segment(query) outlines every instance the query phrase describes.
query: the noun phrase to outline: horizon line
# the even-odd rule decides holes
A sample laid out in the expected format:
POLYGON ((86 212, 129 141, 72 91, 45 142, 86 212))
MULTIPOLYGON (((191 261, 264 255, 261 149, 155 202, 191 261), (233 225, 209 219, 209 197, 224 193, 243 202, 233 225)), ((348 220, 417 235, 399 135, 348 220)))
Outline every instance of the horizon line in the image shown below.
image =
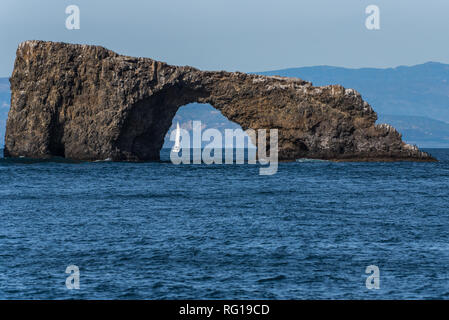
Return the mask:
MULTIPOLYGON (((320 65, 289 67, 282 68, 262 71, 250 72, 242 72, 249 74, 256 74, 282 71, 294 69, 317 68, 334 68, 352 70, 385 70, 401 68, 401 67, 410 68, 424 65, 429 64, 437 64, 442 65, 449 66, 449 64, 441 62, 435 61, 429 61, 431 60, 425 62, 416 64, 408 65, 400 65, 388 67, 350 67, 331 65, 324 64, 320 65)), ((1 79, 9 78, 13 75, 5 76, 1 75, 0 78, 1 79)), ((229 72, 241 72, 239 71, 232 71, 222 70, 229 72)), ((211 71, 210 69, 205 71, 211 71)))

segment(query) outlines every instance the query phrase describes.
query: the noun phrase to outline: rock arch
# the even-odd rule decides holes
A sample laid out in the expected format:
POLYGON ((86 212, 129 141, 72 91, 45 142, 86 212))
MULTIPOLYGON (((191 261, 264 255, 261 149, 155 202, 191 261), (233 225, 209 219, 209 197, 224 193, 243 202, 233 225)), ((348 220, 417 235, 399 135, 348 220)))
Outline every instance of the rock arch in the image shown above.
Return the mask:
POLYGON ((181 67, 173 66, 147 58, 136 58, 119 55, 102 47, 38 41, 25 41, 18 46, 13 74, 10 80, 12 95, 5 140, 5 156, 18 157, 46 158, 57 155, 73 159, 93 160, 110 158, 114 160, 157 160, 167 131, 179 107, 192 102, 207 103, 219 110, 228 119, 240 125, 244 129, 279 129, 279 156, 281 160, 292 160, 303 157, 336 160, 434 160, 431 156, 403 142, 399 133, 389 125, 375 125, 377 115, 356 91, 336 85, 315 88, 311 83, 299 79, 254 75, 237 72, 219 72, 201 71, 190 66, 181 67))

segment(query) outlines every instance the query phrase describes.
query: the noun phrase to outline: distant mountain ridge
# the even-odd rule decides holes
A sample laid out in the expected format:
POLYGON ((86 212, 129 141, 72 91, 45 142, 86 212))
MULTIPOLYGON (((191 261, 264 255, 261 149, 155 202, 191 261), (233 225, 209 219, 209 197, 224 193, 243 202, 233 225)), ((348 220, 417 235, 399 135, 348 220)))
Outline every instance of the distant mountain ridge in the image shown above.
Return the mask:
POLYGON ((398 130, 403 136, 405 141, 410 144, 415 144, 421 147, 432 148, 449 148, 449 124, 445 122, 425 117, 397 115, 386 115, 380 114, 377 122, 390 124, 398 130))
MULTIPOLYGON (((423 147, 449 147, 449 65, 433 62, 429 62, 421 65, 381 69, 370 68, 354 69, 326 66, 294 68, 256 73, 264 75, 277 75, 291 77, 297 77, 312 82, 316 85, 340 84, 348 88, 353 88, 360 92, 365 100, 369 102, 378 114, 378 123, 389 123, 402 133, 405 141, 423 147)), ((234 129, 239 127, 225 118, 214 109, 196 104, 191 105, 180 108, 174 119, 174 126, 177 120, 187 128, 190 120, 200 120, 209 128, 216 128, 223 132, 226 127, 234 129)), ((4 145, 4 134, 10 101, 9 78, 0 78, 0 146, 4 145)), ((170 147, 172 143, 166 140, 164 147, 170 147)))
POLYGON ((449 65, 433 62, 429 62, 420 65, 381 69, 371 68, 352 69, 339 67, 323 66, 285 69, 258 73, 264 75, 276 75, 290 77, 298 77, 319 86, 334 84, 339 84, 345 87, 355 89, 361 93, 364 100, 370 103, 378 114, 384 114, 429 117, 449 123, 449 65))

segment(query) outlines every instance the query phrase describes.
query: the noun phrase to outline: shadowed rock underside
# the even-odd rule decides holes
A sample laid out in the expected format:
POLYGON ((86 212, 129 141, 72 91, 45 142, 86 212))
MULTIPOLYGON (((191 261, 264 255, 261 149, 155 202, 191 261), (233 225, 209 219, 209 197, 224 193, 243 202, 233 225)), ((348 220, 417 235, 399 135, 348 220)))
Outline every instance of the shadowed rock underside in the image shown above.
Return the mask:
POLYGON ((394 128, 386 124, 376 125, 377 115, 355 90, 336 85, 317 87, 301 79, 254 75, 237 72, 217 72, 203 71, 187 66, 182 67, 174 66, 147 58, 137 58, 119 55, 103 47, 39 41, 27 41, 19 44, 13 73, 10 80, 12 93, 5 140, 5 156, 14 157, 46 158, 57 156, 81 160, 157 160, 166 134, 179 107, 194 102, 211 104, 230 120, 240 125, 244 129, 279 129, 279 160, 292 160, 303 158, 354 161, 398 160, 433 161, 431 156, 402 141, 401 136, 394 128))

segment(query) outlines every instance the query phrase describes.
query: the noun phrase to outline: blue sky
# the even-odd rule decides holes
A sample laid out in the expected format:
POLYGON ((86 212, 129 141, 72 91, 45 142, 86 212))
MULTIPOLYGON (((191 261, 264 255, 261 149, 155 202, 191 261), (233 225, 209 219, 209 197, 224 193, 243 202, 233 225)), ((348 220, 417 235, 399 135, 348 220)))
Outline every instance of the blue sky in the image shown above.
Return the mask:
POLYGON ((177 65, 191 65, 206 70, 259 71, 315 65, 332 65, 348 67, 384 67, 419 64, 428 61, 449 62, 449 18, 449 0, 316 0, 312 1, 290 0, 130 0, 123 1, 88 0, 1 0, 0 8, 0 76, 9 76, 12 71, 16 47, 22 40, 35 39, 81 43, 98 44, 123 54, 153 58, 177 65), (365 9, 370 3, 380 7, 381 30, 370 31, 365 28, 365 9), (65 26, 65 8, 72 4, 78 5, 81 11, 81 30, 67 30, 65 26))

